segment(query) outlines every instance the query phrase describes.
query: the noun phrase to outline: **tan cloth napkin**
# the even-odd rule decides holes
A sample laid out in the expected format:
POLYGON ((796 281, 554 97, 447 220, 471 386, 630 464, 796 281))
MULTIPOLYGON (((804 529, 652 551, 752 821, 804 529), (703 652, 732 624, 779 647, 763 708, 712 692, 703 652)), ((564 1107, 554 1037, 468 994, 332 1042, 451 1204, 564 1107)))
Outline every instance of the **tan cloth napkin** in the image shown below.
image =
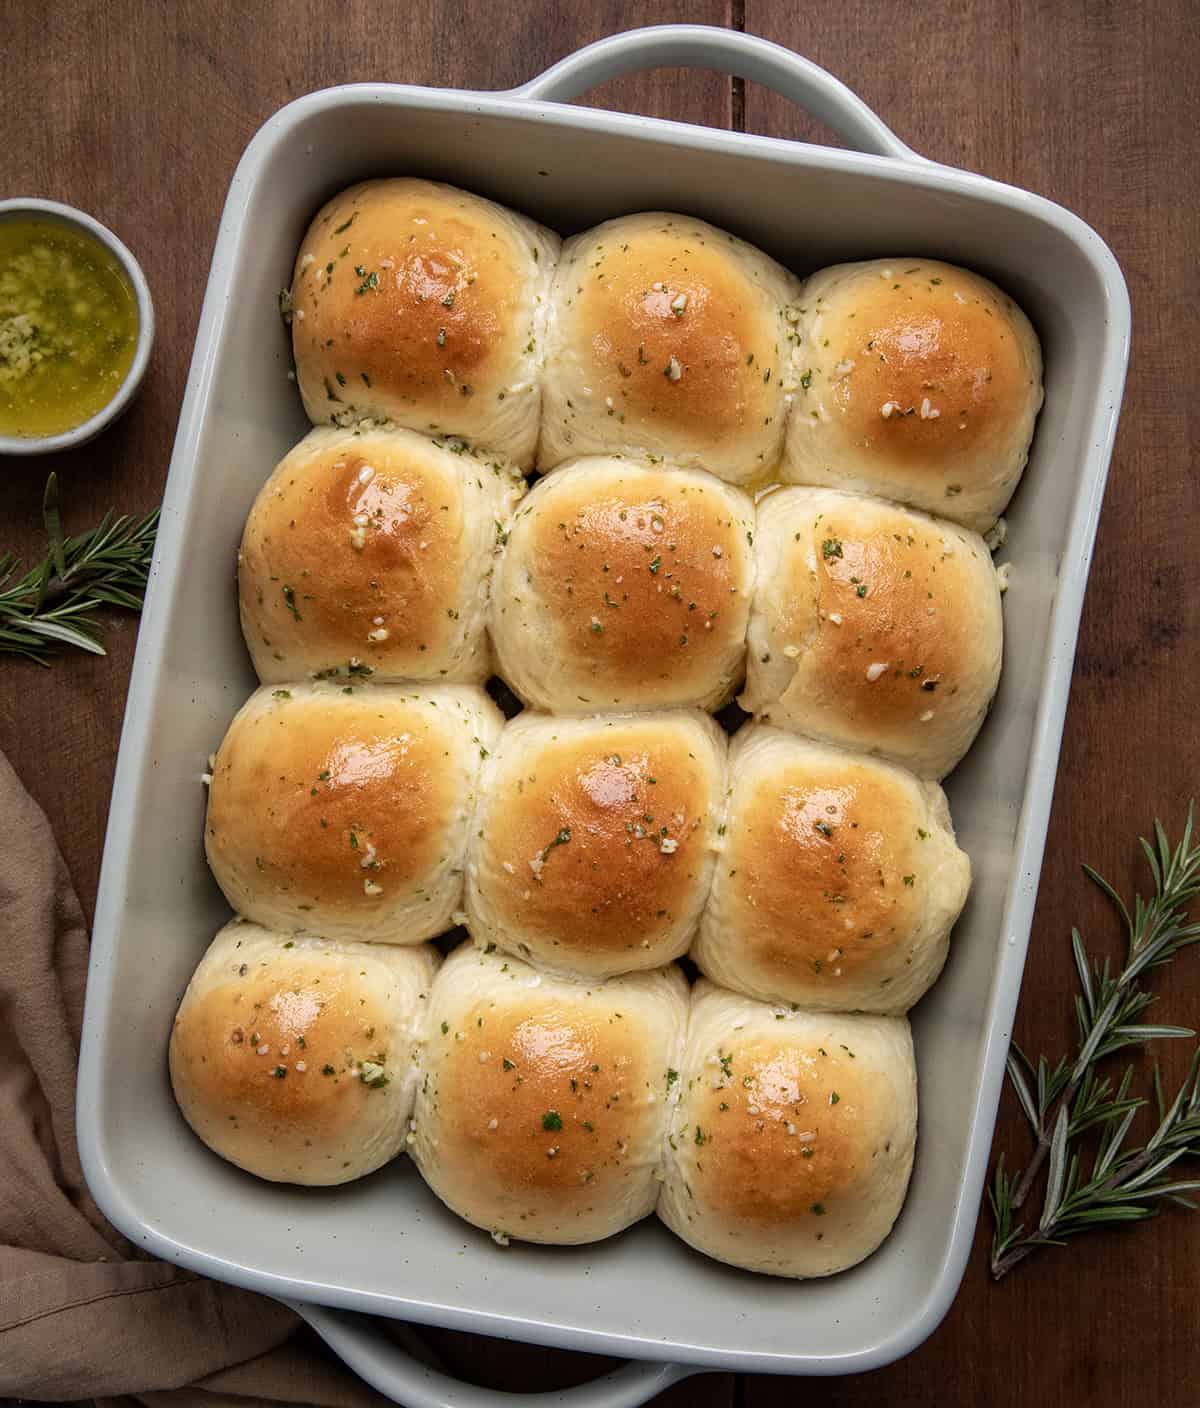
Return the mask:
POLYGON ((155 1408, 260 1408, 272 1402, 340 1408, 378 1408, 386 1402, 321 1352, 290 1311, 268 1299, 211 1282, 166 1264, 144 1259, 102 1216, 83 1183, 75 1137, 74 1098, 88 949, 84 919, 47 820, 0 754, 0 1128, 0 1395, 40 1400, 95 1399, 106 1406, 138 1400, 155 1408))

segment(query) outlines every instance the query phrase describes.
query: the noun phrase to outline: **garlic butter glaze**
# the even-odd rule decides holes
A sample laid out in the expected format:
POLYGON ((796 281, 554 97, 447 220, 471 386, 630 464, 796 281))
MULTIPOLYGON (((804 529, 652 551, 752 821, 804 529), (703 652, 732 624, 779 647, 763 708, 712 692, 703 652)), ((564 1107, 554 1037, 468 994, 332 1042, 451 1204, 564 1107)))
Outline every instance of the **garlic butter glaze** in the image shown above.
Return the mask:
POLYGON ((467 923, 477 944, 493 944, 550 968, 595 979, 658 966, 680 956, 688 946, 708 890, 716 856, 717 827, 725 783, 726 737, 706 714, 683 710, 571 720, 527 713, 508 724, 482 775, 480 805, 468 849, 467 923))
POLYGON ((271 931, 239 918, 221 929, 195 971, 176 1016, 170 1043, 170 1072, 176 1100, 195 1133, 219 1155, 269 1181, 322 1185, 345 1183, 372 1171, 402 1151, 414 1094, 414 1061, 426 1018, 429 988, 439 959, 431 947, 389 948, 271 931))
POLYGON ((652 1212, 658 1193, 672 1087, 676 1076, 687 1013, 687 984, 674 966, 588 985, 559 979, 499 952, 485 953, 466 944, 453 953, 442 968, 432 994, 428 1041, 423 1050, 410 1151, 431 1188, 453 1211, 500 1240, 577 1244, 608 1237, 652 1212))
POLYGON ((397 178, 364 182, 339 193, 317 213, 300 247, 288 296, 297 378, 307 414, 314 423, 350 424, 368 418, 391 421, 431 435, 457 435, 529 468, 537 439, 541 398, 540 370, 550 282, 560 245, 558 236, 522 216, 471 193, 430 181, 397 178))
POLYGON ((686 1046, 679 1069, 679 1100, 671 1118, 666 1177, 657 1213, 670 1228, 700 1252, 748 1270, 795 1278, 822 1276, 849 1268, 873 1252, 887 1235, 902 1206, 911 1171, 916 1137, 917 1091, 913 1047, 908 1021, 902 1017, 812 1013, 751 1001, 702 980, 693 988, 686 1046))
POLYGON ((764 722, 898 762, 924 777, 937 779, 948 773, 968 750, 984 720, 999 680, 1003 637, 1000 582, 985 541, 966 528, 872 498, 830 490, 782 488, 759 501, 755 537, 759 582, 748 633, 747 682, 740 703, 764 722))
POLYGON ((494 581, 490 622, 500 673, 522 698, 539 709, 569 714, 693 705, 715 710, 728 700, 742 675, 746 626, 755 580, 753 503, 744 492, 701 470, 670 468, 639 459, 605 456, 582 459, 555 471, 538 482, 512 518, 494 581))
POLYGON ((523 480, 505 460, 475 457, 460 441, 436 442, 410 431, 364 425, 313 430, 284 457, 258 494, 245 525, 239 556, 239 592, 242 629, 260 679, 268 684, 315 677, 428 680, 434 682, 483 681, 491 670, 485 629, 490 586, 500 527, 524 491, 523 480))
POLYGON ((260 688, 234 718, 214 760, 205 833, 208 861, 232 908, 272 928, 310 931, 332 938, 412 945, 446 930, 461 903, 466 845, 482 761, 494 745, 503 720, 488 696, 474 686, 341 685, 324 682, 260 688))
POLYGON ((703 468, 735 484, 761 480, 774 470, 782 452, 796 332, 792 320, 799 282, 758 249, 702 221, 679 214, 648 212, 612 220, 568 240, 553 284, 538 467, 548 469, 571 457, 602 453, 647 453, 677 464, 703 468))
POLYGON ((137 297, 117 256, 86 228, 56 219, 8 219, 0 220, 0 436, 39 438, 67 433, 99 413, 115 397, 132 368, 140 330, 137 297))
POLYGON ((808 1009, 904 1013, 925 993, 940 973, 948 951, 950 930, 964 905, 970 884, 970 860, 956 844, 945 793, 936 783, 919 780, 899 767, 752 723, 737 733, 730 748, 728 795, 721 815, 719 860, 691 957, 714 982, 759 999, 794 1003, 808 1009))
POLYGON ((789 482, 844 488, 900 501, 982 531, 988 529, 1009 502, 1023 471, 1043 397, 1041 348, 1029 320, 1010 297, 986 279, 958 267, 919 257, 832 266, 811 276, 800 299, 797 389, 789 421, 782 477, 789 482))

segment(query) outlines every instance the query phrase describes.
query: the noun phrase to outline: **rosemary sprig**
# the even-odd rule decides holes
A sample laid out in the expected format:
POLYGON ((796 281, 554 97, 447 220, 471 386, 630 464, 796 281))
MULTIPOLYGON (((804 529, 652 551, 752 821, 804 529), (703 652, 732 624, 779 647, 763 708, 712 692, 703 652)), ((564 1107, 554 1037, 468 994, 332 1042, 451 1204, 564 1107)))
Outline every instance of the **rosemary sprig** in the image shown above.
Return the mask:
POLYGON ((65 644, 103 656, 106 652, 100 640, 100 627, 91 614, 105 605, 136 611, 141 610, 159 515, 157 510, 138 518, 107 513, 97 527, 77 537, 64 537, 56 474, 48 477, 43 499, 43 520, 47 537, 47 551, 42 561, 14 581, 19 564, 12 553, 0 554, 0 653, 23 655, 47 667, 51 653, 65 644))
POLYGON ((1200 1180, 1178 1180, 1167 1173, 1180 1158, 1200 1155, 1200 1049, 1174 1099, 1167 1105, 1156 1070, 1157 1129, 1144 1146, 1126 1145, 1132 1122, 1148 1100, 1130 1093, 1133 1071, 1129 1066, 1116 1087, 1096 1070, 1098 1063, 1123 1048, 1158 1038, 1193 1038, 1192 1029, 1138 1021, 1155 997, 1142 986, 1145 975, 1200 939, 1200 924, 1188 923, 1188 906, 1200 891, 1200 845, 1193 846, 1194 804, 1178 845, 1172 848, 1160 823, 1155 822, 1153 843, 1139 839, 1154 881, 1154 893, 1148 900, 1136 895, 1132 914, 1111 885, 1087 865, 1084 870, 1116 906, 1127 931, 1126 959, 1114 977, 1110 962, 1090 959, 1078 930, 1072 930, 1072 948, 1081 989, 1075 1000, 1078 1047, 1073 1059, 1063 1057, 1053 1067, 1043 1055, 1035 1065, 1014 1045, 1008 1057, 1008 1074, 1037 1144, 1025 1173, 1009 1176, 1000 1157, 988 1195, 996 1223, 991 1256, 992 1274, 999 1279, 1033 1251, 1100 1225, 1153 1217, 1165 1201, 1193 1206, 1186 1194, 1200 1188, 1200 1180), (1017 1217, 1048 1159, 1046 1186, 1037 1228, 1028 1233, 1017 1217), (1086 1131, 1098 1131, 1098 1140, 1086 1175, 1078 1140, 1086 1131))

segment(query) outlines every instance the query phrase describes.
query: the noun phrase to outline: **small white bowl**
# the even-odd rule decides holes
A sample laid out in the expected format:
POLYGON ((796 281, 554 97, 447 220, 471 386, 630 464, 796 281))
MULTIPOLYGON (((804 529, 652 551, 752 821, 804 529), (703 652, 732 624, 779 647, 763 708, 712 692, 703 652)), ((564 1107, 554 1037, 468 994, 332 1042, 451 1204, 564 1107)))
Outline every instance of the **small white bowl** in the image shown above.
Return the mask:
POLYGON ((15 198, 0 201, 0 221, 24 218, 48 220, 75 227, 99 241, 119 262, 135 294, 138 312, 138 338, 131 366, 115 395, 93 416, 67 431, 45 436, 0 436, 0 456, 28 456, 75 448, 91 440, 112 423, 128 408, 139 389, 147 368, 154 338, 154 312, 150 291, 142 269, 130 251, 117 236, 85 212, 57 202, 33 198, 15 198))

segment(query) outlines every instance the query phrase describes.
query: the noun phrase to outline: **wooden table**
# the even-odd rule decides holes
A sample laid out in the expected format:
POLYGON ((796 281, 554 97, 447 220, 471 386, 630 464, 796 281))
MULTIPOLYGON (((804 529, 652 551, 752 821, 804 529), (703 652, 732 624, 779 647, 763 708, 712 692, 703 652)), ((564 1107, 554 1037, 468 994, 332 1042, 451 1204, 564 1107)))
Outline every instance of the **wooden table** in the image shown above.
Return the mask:
MULTIPOLYGON (((39 551, 39 501, 46 468, 61 473, 69 529, 90 525, 110 504, 132 512, 157 502, 164 480, 219 212, 236 159, 259 124, 289 98, 342 81, 387 80, 475 88, 512 87, 588 40, 641 24, 684 20, 743 28, 799 50, 847 81, 919 152, 1032 189, 1076 210, 1114 247, 1134 300, 1135 340, 1129 388, 1091 576, 1038 911, 1016 1035, 1028 1050, 1059 1050, 1070 1035, 1069 925, 1078 921, 1095 941, 1116 938, 1109 916, 1078 872, 1084 857, 1125 885, 1135 877, 1133 836, 1157 814, 1176 829, 1197 782, 1200 753, 1192 672, 1200 645, 1200 561, 1194 445, 1200 438, 1197 356, 1200 173, 1192 149, 1200 118, 1197 28, 1185 1, 1055 0, 906 5, 869 0, 810 7, 787 0, 605 0, 572 6, 525 0, 478 0, 471 6, 263 0, 253 4, 11 0, 4 13, 3 195, 40 194, 87 208, 123 236, 142 260, 156 299, 160 330, 141 403, 93 448, 50 462, 6 462, 0 497, 4 547, 39 551)), ((1067 1251, 1047 1252, 996 1287, 987 1279, 985 1215, 960 1297, 939 1332, 907 1360, 873 1375, 830 1381, 816 1390, 825 1404, 1009 1403, 1194 1405, 1200 1392, 1200 1219, 1177 1211, 1146 1227, 1088 1237, 1067 1251)), ((0 662, 0 744, 51 818, 84 902, 91 913, 136 624, 122 619, 109 630, 109 658, 70 658, 46 672, 21 661, 0 662)), ((810 119, 769 94, 716 75, 664 71, 607 85, 590 99, 603 106, 786 137, 829 139, 810 119)), ((558 1357, 524 1347, 439 1335, 439 1347, 458 1368, 503 1387, 536 1387, 558 1373, 558 1357)), ((773 1408, 806 1391, 797 1381, 711 1376, 676 1387, 661 1403, 773 1408)), ((1176 965, 1161 1007, 1162 1019, 1200 1025, 1196 957, 1176 965)), ((1022 1150, 1021 1119, 1006 1096, 998 1143, 1022 1150)))

